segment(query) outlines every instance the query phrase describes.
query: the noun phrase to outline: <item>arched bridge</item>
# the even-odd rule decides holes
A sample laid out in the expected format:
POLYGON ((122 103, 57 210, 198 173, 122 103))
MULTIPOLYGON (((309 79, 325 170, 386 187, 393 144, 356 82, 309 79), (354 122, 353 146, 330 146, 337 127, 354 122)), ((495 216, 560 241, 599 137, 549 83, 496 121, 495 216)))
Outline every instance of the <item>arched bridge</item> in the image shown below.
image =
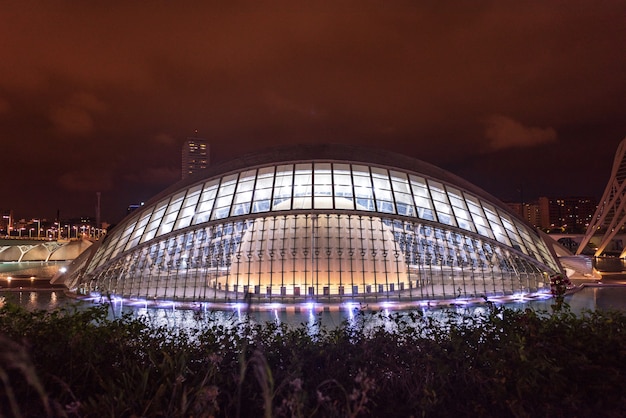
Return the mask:
POLYGON ((16 262, 39 261, 43 262, 56 261, 68 261, 74 259, 93 244, 88 240, 56 241, 32 241, 10 240, 2 240, 0 243, 0 262, 16 262))

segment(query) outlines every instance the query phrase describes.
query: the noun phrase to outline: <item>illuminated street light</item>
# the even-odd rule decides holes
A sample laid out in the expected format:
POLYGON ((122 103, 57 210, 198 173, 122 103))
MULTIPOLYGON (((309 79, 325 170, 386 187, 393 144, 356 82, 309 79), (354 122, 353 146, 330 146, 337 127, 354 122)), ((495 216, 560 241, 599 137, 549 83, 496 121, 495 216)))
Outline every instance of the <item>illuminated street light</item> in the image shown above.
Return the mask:
POLYGON ((33 219, 32 222, 36 222, 37 224, 37 239, 41 238, 40 237, 40 228, 41 230, 40 223, 40 219, 33 219))
POLYGON ((6 228, 6 235, 9 236, 10 236, 11 224, 11 215, 3 215, 3 218, 6 219, 7 219, 6 228))

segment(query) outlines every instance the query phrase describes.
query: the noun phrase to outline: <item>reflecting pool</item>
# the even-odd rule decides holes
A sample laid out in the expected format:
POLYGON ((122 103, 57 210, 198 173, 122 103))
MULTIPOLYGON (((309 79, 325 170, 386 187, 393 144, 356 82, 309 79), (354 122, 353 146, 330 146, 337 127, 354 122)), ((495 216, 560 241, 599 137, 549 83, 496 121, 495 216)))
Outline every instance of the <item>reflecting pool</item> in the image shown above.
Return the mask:
MULTIPOLYGON (((293 326, 304 324, 311 326, 321 325, 332 328, 347 321, 352 323, 361 307, 355 305, 352 309, 332 310, 317 309, 313 306, 295 311, 273 310, 248 312, 243 306, 225 311, 216 311, 203 308, 197 309, 177 309, 173 306, 158 308, 125 304, 121 301, 110 304, 110 317, 114 318, 126 313, 139 317, 147 317, 153 324, 177 327, 200 327, 204 321, 221 321, 232 322, 248 318, 257 323, 271 322, 282 323, 293 326)), ((575 314, 586 310, 619 310, 626 313, 626 287, 622 286, 607 285, 599 287, 586 286, 574 293, 566 296, 565 300, 575 314)), ((75 307, 81 310, 93 305, 92 302, 75 300, 66 296, 62 290, 47 290, 31 291, 24 291, 0 292, 0 299, 16 303, 30 310, 50 310, 62 307, 75 307)), ((449 307, 421 308, 422 313, 426 315, 435 315, 447 309, 462 313, 485 313, 486 305, 458 305, 449 307)), ((517 309, 524 309, 528 307, 539 310, 550 311, 554 300, 548 297, 547 299, 513 302, 504 305, 517 309)))

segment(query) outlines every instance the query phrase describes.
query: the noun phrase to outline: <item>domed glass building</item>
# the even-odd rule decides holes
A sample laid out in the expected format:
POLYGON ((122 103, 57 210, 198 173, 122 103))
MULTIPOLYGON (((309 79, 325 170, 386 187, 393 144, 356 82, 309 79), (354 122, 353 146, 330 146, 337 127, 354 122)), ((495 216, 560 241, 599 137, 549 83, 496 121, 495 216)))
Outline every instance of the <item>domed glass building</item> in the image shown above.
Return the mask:
POLYGON ((323 304, 401 302, 466 299, 541 292, 549 289, 549 276, 562 271, 559 263, 537 232, 491 195, 460 178, 424 162, 396 154, 337 145, 304 145, 251 154, 215 167, 171 187, 125 218, 89 256, 82 259, 66 282, 71 289, 82 294, 93 292, 131 299, 216 304, 245 301, 288 304, 314 302, 323 304))

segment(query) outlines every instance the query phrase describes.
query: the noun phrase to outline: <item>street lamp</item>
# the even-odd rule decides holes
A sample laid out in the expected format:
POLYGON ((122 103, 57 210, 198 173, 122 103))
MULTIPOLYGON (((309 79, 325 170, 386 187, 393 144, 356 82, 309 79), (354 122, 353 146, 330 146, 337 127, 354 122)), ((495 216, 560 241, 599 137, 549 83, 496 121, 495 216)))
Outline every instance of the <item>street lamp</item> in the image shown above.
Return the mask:
POLYGON ((7 219, 6 228, 6 235, 9 236, 10 236, 11 224, 11 216, 9 215, 3 215, 3 219, 7 219))
POLYGON ((37 239, 41 238, 40 237, 40 233, 41 229, 40 224, 40 219, 33 219, 32 221, 37 223, 37 239))

